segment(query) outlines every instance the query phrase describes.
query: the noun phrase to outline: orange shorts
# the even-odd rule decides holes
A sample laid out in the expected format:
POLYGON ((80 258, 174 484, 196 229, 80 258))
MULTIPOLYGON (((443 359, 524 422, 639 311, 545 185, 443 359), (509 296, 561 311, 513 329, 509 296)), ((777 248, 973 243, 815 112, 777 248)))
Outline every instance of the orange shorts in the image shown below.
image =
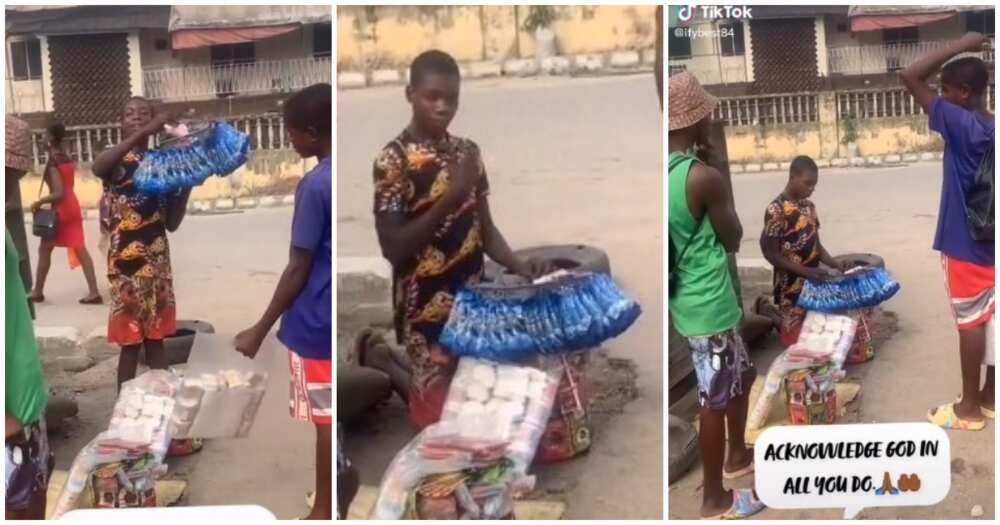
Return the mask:
POLYGON ((319 425, 332 425, 332 361, 302 358, 293 351, 289 351, 290 395, 289 399, 291 417, 298 421, 310 422, 319 425))
POLYGON ((994 299, 995 275, 995 266, 986 267, 954 259, 942 254, 942 265, 945 273, 947 290, 953 314, 959 329, 964 330, 975 328, 988 322, 993 318, 995 307, 994 299))

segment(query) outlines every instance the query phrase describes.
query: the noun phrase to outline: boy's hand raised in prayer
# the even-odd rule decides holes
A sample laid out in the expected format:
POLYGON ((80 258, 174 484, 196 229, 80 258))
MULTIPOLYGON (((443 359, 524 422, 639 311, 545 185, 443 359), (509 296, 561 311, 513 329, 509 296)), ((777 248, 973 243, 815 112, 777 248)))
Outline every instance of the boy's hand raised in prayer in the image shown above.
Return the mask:
POLYGON ((467 148, 462 151, 457 151, 448 167, 449 175, 449 186, 445 198, 458 206, 465 201, 471 192, 474 192, 483 180, 483 171, 481 167, 479 151, 473 148, 467 148))

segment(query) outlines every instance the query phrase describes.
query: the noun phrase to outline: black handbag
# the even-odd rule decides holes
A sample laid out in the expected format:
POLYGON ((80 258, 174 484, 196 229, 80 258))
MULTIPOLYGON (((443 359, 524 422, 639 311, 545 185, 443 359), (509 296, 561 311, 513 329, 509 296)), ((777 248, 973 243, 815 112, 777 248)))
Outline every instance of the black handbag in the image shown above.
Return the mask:
MULTIPOLYGON (((32 231, 34 235, 44 240, 52 240, 57 236, 58 230, 58 212, 52 207, 47 209, 41 208, 33 212, 32 221, 32 231)), ((38 194, 40 199, 42 191, 44 185, 45 175, 48 171, 49 165, 46 165, 46 169, 43 175, 38 194)))
POLYGON ((995 215, 994 145, 991 141, 983 158, 979 165, 973 184, 967 193, 965 201, 965 210, 968 229, 972 238, 977 241, 994 241, 995 215))

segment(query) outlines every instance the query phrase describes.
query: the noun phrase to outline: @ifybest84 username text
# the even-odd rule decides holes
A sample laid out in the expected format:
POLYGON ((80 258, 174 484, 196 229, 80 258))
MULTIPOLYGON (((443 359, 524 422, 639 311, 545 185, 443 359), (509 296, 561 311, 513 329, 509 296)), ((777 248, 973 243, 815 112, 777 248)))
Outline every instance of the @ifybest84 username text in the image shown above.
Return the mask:
POLYGON ((731 37, 735 37, 735 32, 733 26, 725 26, 717 28, 704 28, 678 27, 673 29, 674 36, 678 38, 708 38, 731 37))

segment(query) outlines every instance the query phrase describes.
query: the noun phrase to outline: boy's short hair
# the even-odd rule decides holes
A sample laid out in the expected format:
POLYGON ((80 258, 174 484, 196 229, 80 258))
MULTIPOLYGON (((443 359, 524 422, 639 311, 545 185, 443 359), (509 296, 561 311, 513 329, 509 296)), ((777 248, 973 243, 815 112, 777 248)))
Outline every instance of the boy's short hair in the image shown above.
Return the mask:
POLYGON ((65 136, 66 130, 64 125, 59 122, 55 122, 47 127, 48 134, 58 142, 61 142, 65 136))
POLYGON ((410 66, 410 78, 409 82, 411 86, 416 86, 427 74, 436 74, 460 76, 459 66, 453 57, 443 51, 437 50, 430 50, 422 53, 413 60, 410 66))
POLYGON ((982 95, 988 87, 989 81, 989 74, 985 63, 980 59, 976 57, 964 57, 952 61, 944 65, 941 71, 941 82, 953 85, 959 85, 964 84, 968 85, 975 95, 982 95))
POLYGON ((818 167, 814 160, 808 156, 800 155, 793 159, 794 160, 790 163, 789 174, 791 178, 797 175, 802 175, 808 173, 818 173, 818 167))
POLYGON ((320 136, 327 137, 331 136, 332 88, 330 83, 318 83, 305 88, 294 95, 284 103, 284 117, 288 125, 293 128, 304 131, 313 128, 320 136))

